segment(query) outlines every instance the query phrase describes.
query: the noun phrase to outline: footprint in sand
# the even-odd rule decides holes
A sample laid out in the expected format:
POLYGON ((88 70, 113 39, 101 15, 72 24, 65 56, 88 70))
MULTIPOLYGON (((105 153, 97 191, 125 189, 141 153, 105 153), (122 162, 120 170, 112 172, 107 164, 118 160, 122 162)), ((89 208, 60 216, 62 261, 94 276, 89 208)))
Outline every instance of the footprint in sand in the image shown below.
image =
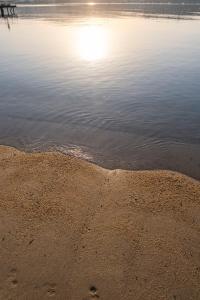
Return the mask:
POLYGON ((48 284, 47 287, 47 296, 52 297, 56 295, 56 284, 48 284))
POLYGON ((18 281, 16 277, 17 277, 17 271, 14 267, 13 269, 11 269, 8 276, 8 280, 12 288, 16 288, 18 284, 18 281))
POLYGON ((98 291, 96 287, 95 286, 91 286, 89 292, 90 296, 93 298, 99 298, 98 291))

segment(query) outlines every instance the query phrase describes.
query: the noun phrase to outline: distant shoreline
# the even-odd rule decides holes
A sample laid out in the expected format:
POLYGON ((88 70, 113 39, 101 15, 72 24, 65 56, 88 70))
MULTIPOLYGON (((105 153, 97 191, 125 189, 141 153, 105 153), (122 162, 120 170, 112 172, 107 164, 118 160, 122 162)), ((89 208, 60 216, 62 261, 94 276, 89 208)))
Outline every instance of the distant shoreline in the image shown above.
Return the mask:
MULTIPOLYGON (((140 1, 136 0, 138 1, 129 1, 131 2, 125 1, 106 1, 93 1, 94 4, 126 4, 130 4, 149 5, 191 5, 198 5, 200 4, 200 0, 196 1, 190 2, 180 0, 178 1, 140 1)), ((52 1, 50 0, 45 2, 37 0, 35 1, 26 1, 21 0, 23 1, 16 1, 17 4, 22 4, 20 3, 27 4, 41 4, 39 3, 46 4, 52 4, 56 5, 63 4, 87 4, 92 2, 90 1, 61 1, 63 0, 57 1, 52 1)))

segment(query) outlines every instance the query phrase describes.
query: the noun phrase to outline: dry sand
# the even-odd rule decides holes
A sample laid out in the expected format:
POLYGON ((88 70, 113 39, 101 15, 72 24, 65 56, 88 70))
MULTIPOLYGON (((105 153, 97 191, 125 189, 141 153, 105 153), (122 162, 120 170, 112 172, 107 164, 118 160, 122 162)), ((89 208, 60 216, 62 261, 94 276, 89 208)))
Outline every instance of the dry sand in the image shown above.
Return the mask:
POLYGON ((105 300, 166 299, 179 300, 200 299, 200 183, 183 175, 167 171, 143 171, 131 172, 119 170, 109 171, 84 161, 57 153, 43 153, 27 154, 8 147, 0 146, 0 299, 53 299, 84 300, 101 299, 105 300))

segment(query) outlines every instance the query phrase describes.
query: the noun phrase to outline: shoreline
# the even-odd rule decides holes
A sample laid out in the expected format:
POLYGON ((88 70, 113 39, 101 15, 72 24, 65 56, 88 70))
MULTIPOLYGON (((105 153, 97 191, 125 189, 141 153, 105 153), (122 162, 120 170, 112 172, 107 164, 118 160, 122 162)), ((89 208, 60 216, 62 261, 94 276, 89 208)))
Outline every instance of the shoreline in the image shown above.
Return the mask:
POLYGON ((55 299, 89 300, 98 298, 106 300, 157 299, 197 299, 200 295, 200 266, 199 261, 200 233, 200 182, 181 173, 170 171, 140 171, 108 170, 86 161, 58 152, 40 152, 26 153, 11 147, 0 146, 0 261, 2 267, 0 271, 0 299, 47 299, 51 297, 55 299))
MULTIPOLYGON (((35 149, 30 147, 26 148, 26 147, 11 146, 8 144, 0 144, 0 148, 9 149, 14 151, 18 151, 28 155, 35 154, 51 154, 51 153, 64 155, 62 156, 67 157, 71 157, 80 161, 88 163, 106 171, 112 171, 135 172, 167 172, 182 175, 194 180, 200 182, 200 177, 199 173, 195 172, 191 172, 191 165, 188 170, 180 167, 172 168, 159 167, 157 168, 153 166, 154 165, 145 167, 136 165, 136 167, 130 164, 129 165, 124 161, 124 157, 118 160, 124 162, 118 164, 111 160, 111 155, 108 159, 108 162, 105 162, 99 155, 95 156, 94 152, 89 153, 88 151, 84 152, 80 146, 75 146, 75 145, 68 147, 60 146, 47 146, 35 149)), ((115 157, 115 162, 117 159, 117 157, 115 157)), ((138 160, 142 159, 140 157, 138 160)), ((181 151, 181 149, 178 150, 181 151)))

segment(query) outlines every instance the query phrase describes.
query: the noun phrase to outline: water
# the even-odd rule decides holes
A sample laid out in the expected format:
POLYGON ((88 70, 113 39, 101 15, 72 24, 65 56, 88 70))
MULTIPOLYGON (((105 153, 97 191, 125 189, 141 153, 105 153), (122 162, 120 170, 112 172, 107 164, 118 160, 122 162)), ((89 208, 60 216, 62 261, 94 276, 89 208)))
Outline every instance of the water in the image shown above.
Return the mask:
POLYGON ((55 6, 22 6, 18 8, 18 19, 0 19, 0 144, 5 144, 29 151, 55 149, 87 159, 108 168, 141 169, 169 169, 179 171, 200 179, 200 20, 199 15, 200 5, 99 5, 70 5, 55 6))

